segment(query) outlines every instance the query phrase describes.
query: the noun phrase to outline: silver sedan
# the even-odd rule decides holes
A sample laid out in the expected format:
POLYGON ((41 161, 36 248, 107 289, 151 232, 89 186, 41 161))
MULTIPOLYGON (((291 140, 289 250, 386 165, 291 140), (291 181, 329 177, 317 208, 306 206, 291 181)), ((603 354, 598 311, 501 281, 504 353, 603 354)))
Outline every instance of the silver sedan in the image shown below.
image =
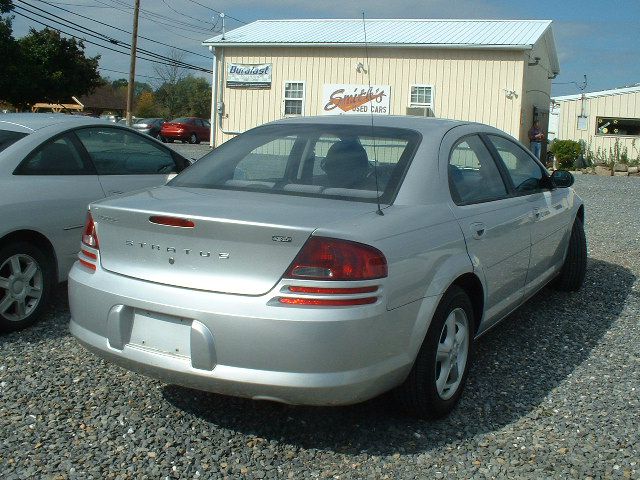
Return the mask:
POLYGON ((291 118, 253 129, 222 145, 165 186, 91 204, 78 259, 69 276, 71 331, 89 350, 126 368, 170 382, 219 393, 298 404, 337 405, 363 401, 393 388, 407 410, 429 419, 447 414, 460 398, 472 356, 473 342, 548 283, 561 290, 580 289, 586 270, 583 203, 570 187, 574 179, 568 171, 550 174, 520 143, 497 129, 477 123, 404 117, 369 117, 291 118))
POLYGON ((190 163, 160 143, 126 128, 96 119, 58 114, 6 114, 0 116, 0 331, 16 330, 30 325, 45 309, 52 289, 57 282, 66 280, 68 272, 76 258, 78 239, 85 220, 87 205, 92 201, 129 191, 163 184, 190 163))

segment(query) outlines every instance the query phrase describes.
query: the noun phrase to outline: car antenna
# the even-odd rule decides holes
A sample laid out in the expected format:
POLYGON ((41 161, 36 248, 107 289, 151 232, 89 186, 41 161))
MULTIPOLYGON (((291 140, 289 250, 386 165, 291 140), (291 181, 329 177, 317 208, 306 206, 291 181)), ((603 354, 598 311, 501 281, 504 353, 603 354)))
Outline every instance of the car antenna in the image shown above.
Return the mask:
POLYGON ((362 14, 364 38, 365 54, 367 63, 366 74, 367 72, 368 87, 367 96, 369 96, 369 102, 371 125, 371 132, 373 145, 374 163, 374 173, 376 189, 377 210, 376 213, 381 216, 385 215, 381 209, 378 176, 378 164, 376 150, 376 143, 374 131, 374 119, 371 94, 372 93, 370 71, 370 61, 368 51, 368 46, 366 32, 365 12, 363 10, 362 14))

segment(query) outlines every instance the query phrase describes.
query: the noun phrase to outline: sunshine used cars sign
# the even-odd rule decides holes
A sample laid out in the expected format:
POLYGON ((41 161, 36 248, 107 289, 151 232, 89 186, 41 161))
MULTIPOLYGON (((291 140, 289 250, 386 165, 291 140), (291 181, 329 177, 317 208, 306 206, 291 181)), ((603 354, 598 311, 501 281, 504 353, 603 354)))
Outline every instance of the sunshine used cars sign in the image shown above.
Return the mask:
POLYGON ((229 63, 227 67, 227 87, 262 88, 270 88, 272 77, 272 64, 241 64, 229 63))
POLYGON ((324 84, 322 104, 323 108, 322 113, 327 115, 350 114, 362 114, 389 115, 390 85, 371 85, 339 84, 324 84))

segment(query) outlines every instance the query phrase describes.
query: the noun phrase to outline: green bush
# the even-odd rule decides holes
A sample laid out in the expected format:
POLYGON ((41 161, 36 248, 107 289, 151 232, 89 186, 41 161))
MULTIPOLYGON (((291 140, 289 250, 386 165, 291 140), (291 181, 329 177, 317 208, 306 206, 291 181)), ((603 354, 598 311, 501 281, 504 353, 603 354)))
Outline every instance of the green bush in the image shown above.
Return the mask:
POLYGON ((568 170, 573 168, 575 160, 577 159, 581 152, 581 147, 578 142, 571 140, 556 140, 551 143, 550 150, 554 155, 558 163, 558 168, 568 170))

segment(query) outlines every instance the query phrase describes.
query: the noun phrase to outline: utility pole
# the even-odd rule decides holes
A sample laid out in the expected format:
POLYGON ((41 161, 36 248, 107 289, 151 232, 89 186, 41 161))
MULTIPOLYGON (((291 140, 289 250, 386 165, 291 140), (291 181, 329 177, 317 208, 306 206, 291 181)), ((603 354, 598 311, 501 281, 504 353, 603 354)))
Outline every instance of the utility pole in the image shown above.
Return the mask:
POLYGON ((132 36, 131 49, 131 54, 128 86, 127 95, 126 120, 127 126, 131 126, 131 121, 133 102, 134 89, 136 56, 138 23, 140 0, 135 0, 134 9, 134 15, 132 36))

